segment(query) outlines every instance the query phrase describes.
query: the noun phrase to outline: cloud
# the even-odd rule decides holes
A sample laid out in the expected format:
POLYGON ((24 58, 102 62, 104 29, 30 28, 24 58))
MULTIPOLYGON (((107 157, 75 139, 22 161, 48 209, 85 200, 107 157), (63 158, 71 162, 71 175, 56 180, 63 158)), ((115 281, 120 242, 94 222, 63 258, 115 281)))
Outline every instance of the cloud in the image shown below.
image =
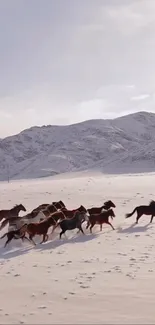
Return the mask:
POLYGON ((140 94, 142 95, 132 97, 131 100, 137 101, 142 100, 148 99, 150 96, 150 94, 140 94))
POLYGON ((0 136, 17 132, 32 125, 70 123, 84 119, 95 118, 113 117, 126 112, 142 109, 154 110, 155 58, 155 40, 154 36, 155 24, 155 0, 148 0, 84 0, 56 0, 36 0, 28 1, 14 0, 14 1, 0 1, 0 47, 1 55, 0 68, 1 72, 0 79, 0 110, 7 115, 1 114, 0 127, 0 136), (146 94, 152 94, 150 98, 134 99, 146 94), (3 127, 7 120, 7 127, 3 127), (7 113, 10 118, 8 123, 7 113))

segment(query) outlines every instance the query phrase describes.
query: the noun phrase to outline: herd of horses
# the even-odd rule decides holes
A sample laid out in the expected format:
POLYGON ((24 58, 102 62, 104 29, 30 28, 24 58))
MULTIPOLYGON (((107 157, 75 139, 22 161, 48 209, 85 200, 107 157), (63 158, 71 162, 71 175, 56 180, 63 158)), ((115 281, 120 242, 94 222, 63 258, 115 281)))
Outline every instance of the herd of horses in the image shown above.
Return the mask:
MULTIPOLYGON (((116 205, 110 200, 106 201, 102 206, 98 207, 94 207, 86 209, 83 205, 75 209, 71 210, 67 209, 66 205, 61 200, 50 204, 42 204, 37 207, 27 214, 23 216, 19 216, 20 211, 26 212, 26 208, 21 204, 15 206, 9 210, 0 210, 0 231, 8 224, 8 231, 1 238, 7 237, 4 247, 13 239, 26 239, 34 245, 36 245, 33 238, 37 235, 42 236, 42 240, 40 244, 47 241, 49 237, 48 232, 49 228, 53 227, 51 234, 54 232, 57 227, 60 227, 61 231, 59 235, 60 239, 63 234, 68 230, 78 229, 78 233, 80 232, 85 234, 82 227, 83 222, 87 222, 86 229, 89 228, 91 233, 93 228, 96 224, 100 225, 100 231, 102 231, 102 224, 109 224, 114 231, 114 226, 110 223, 109 218, 113 219, 115 215, 113 208, 116 208, 116 205)), ((153 219, 155 216, 155 201, 152 200, 148 205, 144 205, 138 206, 130 213, 126 214, 126 218, 131 217, 137 211, 136 225, 142 216, 143 215, 151 215, 150 223, 152 223, 153 219)))

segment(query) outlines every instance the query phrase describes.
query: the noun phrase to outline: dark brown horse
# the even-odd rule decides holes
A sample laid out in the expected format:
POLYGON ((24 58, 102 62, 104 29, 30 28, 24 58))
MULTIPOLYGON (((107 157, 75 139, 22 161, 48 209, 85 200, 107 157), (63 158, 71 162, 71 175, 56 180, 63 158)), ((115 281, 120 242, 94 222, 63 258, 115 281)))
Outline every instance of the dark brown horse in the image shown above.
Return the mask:
POLYGON ((110 200, 106 201, 101 207, 93 207, 86 210, 88 211, 90 215, 92 214, 96 214, 101 213, 103 209, 106 210, 107 210, 113 207, 114 208, 117 206, 110 200))
POLYGON ((71 218, 67 218, 63 220, 57 222, 53 229, 52 234, 59 225, 62 231, 60 233, 60 240, 62 235, 63 234, 68 230, 72 230, 77 228, 80 231, 84 234, 81 224, 82 224, 83 219, 88 218, 86 215, 86 214, 83 210, 81 213, 79 210, 75 211, 73 217, 71 218))
POLYGON ((126 214, 126 218, 128 218, 132 216, 136 211, 137 213, 136 224, 138 224, 138 220, 140 219, 142 215, 149 215, 149 216, 151 215, 150 223, 152 223, 153 219, 155 216, 155 201, 151 200, 149 205, 144 205, 138 206, 130 213, 126 214))
POLYGON ((113 225, 109 222, 109 216, 110 218, 110 215, 112 220, 114 216, 115 217, 114 211, 111 209, 103 211, 99 214, 93 214, 89 216, 89 223, 88 227, 90 224, 90 232, 92 232, 92 228, 93 228, 95 224, 99 224, 100 226, 100 231, 102 231, 102 224, 106 223, 106 224, 110 225, 113 230, 114 230, 114 229, 113 225))
POLYGON ((5 248, 7 244, 13 240, 11 239, 22 239, 22 242, 25 238, 26 239, 30 242, 30 241, 25 235, 26 230, 27 226, 25 223, 20 229, 10 231, 4 234, 0 239, 2 239, 7 236, 7 240, 4 246, 5 248))
POLYGON ((12 217, 16 217, 18 216, 20 211, 26 211, 26 208, 21 204, 17 205, 15 205, 12 209, 8 210, 0 210, 0 220, 1 222, 4 218, 5 220, 1 223, 0 228, 1 231, 8 223, 9 219, 14 218, 12 217))

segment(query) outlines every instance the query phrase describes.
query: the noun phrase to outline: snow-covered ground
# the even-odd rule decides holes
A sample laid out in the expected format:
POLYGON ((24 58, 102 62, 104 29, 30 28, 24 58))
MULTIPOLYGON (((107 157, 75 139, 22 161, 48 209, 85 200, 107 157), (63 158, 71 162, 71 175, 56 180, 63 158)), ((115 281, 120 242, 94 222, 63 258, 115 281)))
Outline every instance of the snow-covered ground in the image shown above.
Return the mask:
POLYGON ((86 207, 99 206, 107 199, 111 199, 116 205, 116 217, 113 221, 114 231, 108 226, 103 226, 103 231, 99 232, 99 226, 94 227, 92 236, 82 225, 86 235, 80 235, 75 231, 67 232, 68 240, 58 238, 59 228, 53 239, 42 245, 38 245, 34 248, 28 242, 23 244, 19 241, 14 241, 4 250, 4 240, 0 240, 0 265, 1 269, 0 284, 0 324, 18 324, 22 323, 29 324, 109 324, 153 324, 155 319, 154 304, 154 298, 155 286, 154 282, 155 274, 155 221, 149 226, 150 217, 144 215, 137 226, 132 226, 135 221, 135 215, 129 219, 125 219, 125 214, 132 211, 135 206, 142 204, 148 204, 150 200, 154 198, 154 174, 107 176, 85 173, 81 174, 67 175, 63 178, 57 177, 45 180, 17 181, 9 183, 0 183, 0 208, 10 208, 17 203, 23 203, 28 211, 42 203, 46 203, 62 199, 69 208, 75 208, 82 204, 86 207))

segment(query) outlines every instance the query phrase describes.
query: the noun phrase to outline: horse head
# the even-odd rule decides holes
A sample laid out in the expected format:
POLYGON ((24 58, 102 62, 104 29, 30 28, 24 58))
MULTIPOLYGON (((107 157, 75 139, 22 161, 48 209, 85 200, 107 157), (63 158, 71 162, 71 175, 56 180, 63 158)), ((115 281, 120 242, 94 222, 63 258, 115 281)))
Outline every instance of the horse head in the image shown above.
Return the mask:
POLYGON ((78 211, 86 213, 87 212, 86 208, 82 205, 78 208, 78 211))
POLYGON ((105 207, 103 208, 107 210, 110 209, 111 207, 115 208, 116 207, 114 203, 110 200, 109 200, 105 202, 103 207, 105 207))
POLYGON ((61 199, 58 203, 60 204, 62 208, 65 208, 65 205, 61 199))
POLYGON ((153 200, 151 200, 149 205, 150 207, 154 207, 155 209, 155 201, 153 200))
POLYGON ((74 213, 74 215, 72 219, 74 218, 81 222, 81 223, 86 220, 85 218, 87 217, 85 215, 87 214, 83 211, 76 210, 74 213))
POLYGON ((25 212, 26 210, 26 208, 21 204, 19 204, 18 208, 19 206, 20 210, 25 212))

